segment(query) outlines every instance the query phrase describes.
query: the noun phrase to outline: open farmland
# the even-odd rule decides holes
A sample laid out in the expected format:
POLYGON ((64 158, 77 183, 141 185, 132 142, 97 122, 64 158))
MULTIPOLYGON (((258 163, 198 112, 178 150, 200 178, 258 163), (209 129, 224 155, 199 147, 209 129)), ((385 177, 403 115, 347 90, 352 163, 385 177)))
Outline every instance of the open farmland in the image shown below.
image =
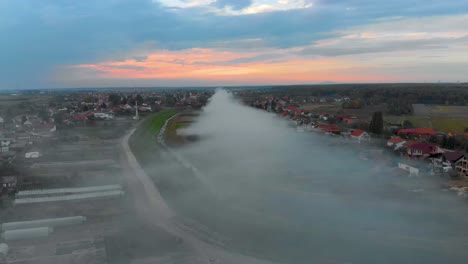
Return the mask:
POLYGON ((340 110, 341 109, 341 105, 339 104, 320 104, 316 103, 318 104, 306 104, 301 106, 300 108, 305 111, 310 112, 336 112, 340 110))
POLYGON ((386 122, 397 123, 401 123, 408 119, 415 127, 430 127, 442 132, 463 133, 465 128, 468 128, 468 106, 453 106, 437 105, 413 104, 414 111, 414 115, 408 116, 385 116, 386 122))
POLYGON ((458 118, 450 118, 426 117, 404 116, 385 116, 384 118, 386 122, 403 124, 402 123, 406 120, 410 121, 414 127, 427 127, 436 129, 437 131, 457 133, 463 133, 464 129, 468 127, 468 119, 458 118))

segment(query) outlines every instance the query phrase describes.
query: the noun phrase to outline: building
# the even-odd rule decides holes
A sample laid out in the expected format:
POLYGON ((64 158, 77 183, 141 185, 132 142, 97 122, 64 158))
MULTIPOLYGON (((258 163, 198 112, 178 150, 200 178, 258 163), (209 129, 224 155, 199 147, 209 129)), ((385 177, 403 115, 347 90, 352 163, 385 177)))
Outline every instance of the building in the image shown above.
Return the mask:
POLYGON ((389 147, 395 150, 399 149, 399 148, 403 147, 406 142, 407 141, 399 137, 391 137, 387 142, 387 147, 389 147))
POLYGON ((17 186, 17 177, 15 176, 0 176, 0 194, 11 193, 12 193, 16 192, 17 186))
POLYGON ((468 177, 468 154, 465 154, 463 158, 458 160, 455 164, 455 169, 459 176, 462 177, 468 177))
POLYGON ((415 158, 426 158, 434 155, 441 154, 444 152, 436 145, 431 143, 419 142, 414 144, 413 144, 407 148, 407 153, 408 157, 415 158))
POLYGON ((433 172, 448 173, 454 171, 455 171, 456 162, 463 158, 465 153, 453 151, 448 151, 450 152, 445 152, 440 155, 440 157, 435 158, 431 158, 432 162, 432 168, 433 172))
POLYGON ((10 138, 0 138, 0 152, 6 152, 10 151, 10 147, 13 142, 14 142, 14 139, 10 138))
POLYGON ((415 137, 428 139, 430 137, 436 134, 438 132, 431 128, 413 128, 411 129, 400 129, 397 131, 397 135, 401 136, 410 137, 415 137))
POLYGON ((370 141, 370 135, 366 132, 362 130, 358 129, 355 129, 350 135, 351 139, 357 140, 359 143, 363 141, 370 141))
POLYGON ((290 112, 294 112, 293 111, 295 112, 297 109, 297 107, 292 105, 289 106, 285 109, 290 112))
POLYGON ((398 163, 398 168, 401 170, 409 172, 409 175, 414 176, 418 176, 419 174, 419 169, 410 165, 409 165, 405 163, 400 163, 402 162, 398 163))
POLYGON ((442 162, 449 164, 453 167, 455 167, 455 165, 457 162, 465 157, 465 153, 457 151, 452 151, 454 152, 446 152, 442 154, 442 162))
POLYGON ((94 117, 97 119, 108 120, 112 120, 114 119, 114 115, 111 113, 105 113, 102 112, 98 113, 94 113, 94 117))

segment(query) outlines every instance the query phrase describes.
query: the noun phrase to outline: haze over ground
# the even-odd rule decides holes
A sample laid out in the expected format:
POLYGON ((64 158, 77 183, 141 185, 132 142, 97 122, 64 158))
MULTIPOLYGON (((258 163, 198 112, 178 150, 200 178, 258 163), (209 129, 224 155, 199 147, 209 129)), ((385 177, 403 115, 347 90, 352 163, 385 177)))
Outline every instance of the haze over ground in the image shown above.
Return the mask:
POLYGON ((181 214, 194 219, 227 237, 228 248, 250 254, 288 263, 327 263, 332 260, 341 263, 465 263, 468 255, 465 249, 468 244, 466 226, 468 214, 466 203, 450 192, 444 192, 436 180, 424 178, 409 178, 392 174, 384 164, 359 159, 359 149, 342 146, 342 141, 313 134, 300 134, 272 114, 241 105, 225 91, 218 91, 212 98, 200 117, 185 133, 201 135, 202 140, 190 146, 176 150, 198 169, 204 182, 208 182, 209 188, 200 184, 191 173, 181 170, 179 164, 170 162, 171 157, 154 167, 163 175, 163 194, 181 214), (186 184, 182 192, 172 187, 186 184))

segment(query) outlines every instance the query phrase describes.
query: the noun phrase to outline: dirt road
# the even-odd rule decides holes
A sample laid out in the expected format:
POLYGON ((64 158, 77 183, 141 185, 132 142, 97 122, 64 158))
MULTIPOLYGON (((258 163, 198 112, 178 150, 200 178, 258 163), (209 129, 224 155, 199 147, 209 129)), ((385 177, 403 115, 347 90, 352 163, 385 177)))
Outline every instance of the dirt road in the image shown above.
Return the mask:
POLYGON ((180 221, 176 220, 177 215, 168 205, 152 181, 137 161, 128 144, 129 139, 136 129, 132 129, 121 141, 122 157, 121 165, 122 165, 127 184, 127 191, 131 193, 134 200, 135 211, 138 217, 146 224, 150 226, 152 225, 161 228, 171 234, 185 246, 190 251, 186 253, 183 258, 177 257, 165 256, 135 261, 132 263, 163 263, 167 264, 184 263, 192 263, 235 264, 243 263, 250 264, 261 264, 272 263, 266 261, 230 252, 223 248, 217 245, 208 243, 181 226, 180 221))

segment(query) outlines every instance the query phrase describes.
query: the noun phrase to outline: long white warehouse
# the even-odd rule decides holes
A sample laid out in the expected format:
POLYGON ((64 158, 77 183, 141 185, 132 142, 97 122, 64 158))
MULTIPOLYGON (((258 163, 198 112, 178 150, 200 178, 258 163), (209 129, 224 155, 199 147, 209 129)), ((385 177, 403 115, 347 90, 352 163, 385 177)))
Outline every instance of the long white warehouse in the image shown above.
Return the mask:
POLYGON ((76 216, 72 217, 56 218, 48 219, 44 219, 29 221, 13 222, 5 223, 1 224, 1 231, 14 230, 31 228, 44 227, 51 227, 66 226, 71 225, 80 224, 86 221, 86 217, 82 216, 76 216))
POLYGON ((124 194, 124 192, 120 190, 113 190, 109 191, 97 192, 88 193, 76 194, 56 196, 45 197, 23 198, 18 198, 14 200, 14 205, 23 204, 36 203, 47 202, 51 202, 66 201, 83 199, 96 198, 105 197, 120 196, 124 194))
POLYGON ((93 187, 68 188, 51 189, 31 190, 19 191, 16 195, 17 197, 30 196, 48 195, 55 194, 76 193, 83 193, 96 192, 112 190, 118 190, 123 189, 121 185, 115 184, 117 185, 91 186, 93 187))
POLYGON ((6 241, 25 239, 39 238, 46 237, 51 233, 53 232, 53 229, 48 227, 39 227, 37 228, 33 228, 14 230, 10 230, 6 231, 2 234, 2 238, 6 241))

